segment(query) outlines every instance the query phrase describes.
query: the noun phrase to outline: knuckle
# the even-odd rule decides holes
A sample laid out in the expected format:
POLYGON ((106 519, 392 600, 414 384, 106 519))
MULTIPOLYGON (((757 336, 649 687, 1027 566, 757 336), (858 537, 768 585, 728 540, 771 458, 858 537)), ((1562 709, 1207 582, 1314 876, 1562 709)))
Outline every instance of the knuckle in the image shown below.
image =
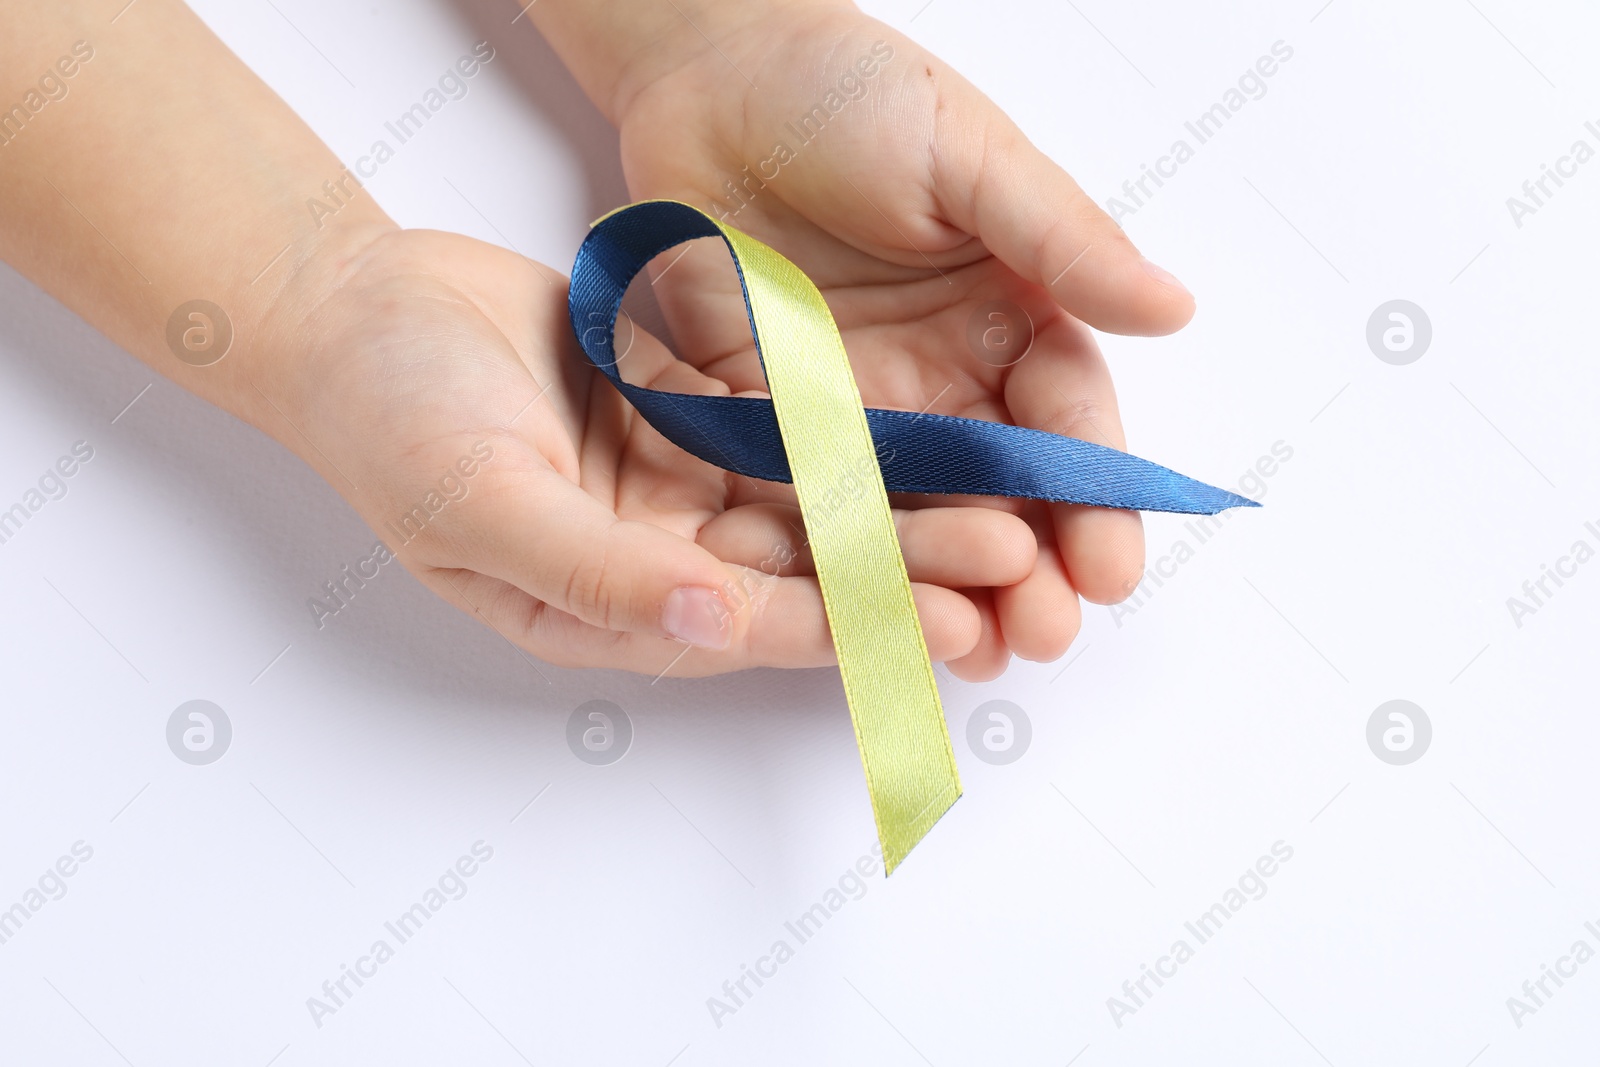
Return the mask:
POLYGON ((592 550, 584 553, 573 561, 563 593, 563 601, 568 611, 584 621, 609 629, 612 612, 612 600, 607 580, 608 558, 605 539, 592 550))
POLYGON ((1115 403, 1098 396, 1079 392, 1075 394, 1062 393, 1061 398, 1066 404, 1052 421, 1051 432, 1120 449, 1119 437, 1114 431, 1120 423, 1120 416, 1115 403))

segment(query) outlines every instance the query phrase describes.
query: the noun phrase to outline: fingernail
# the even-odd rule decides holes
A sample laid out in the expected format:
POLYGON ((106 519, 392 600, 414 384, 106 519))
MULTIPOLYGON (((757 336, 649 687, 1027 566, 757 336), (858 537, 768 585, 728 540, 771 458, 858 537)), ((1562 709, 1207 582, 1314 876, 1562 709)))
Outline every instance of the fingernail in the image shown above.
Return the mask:
POLYGON ((1145 271, 1157 281, 1185 293, 1189 292, 1180 280, 1170 272, 1146 258, 1142 258, 1141 263, 1145 271))
POLYGON ((720 595, 716 590, 706 587, 687 586, 675 589, 667 596, 662 613, 662 627, 670 637, 699 647, 716 650, 727 649, 731 638, 731 623, 728 611, 720 595))

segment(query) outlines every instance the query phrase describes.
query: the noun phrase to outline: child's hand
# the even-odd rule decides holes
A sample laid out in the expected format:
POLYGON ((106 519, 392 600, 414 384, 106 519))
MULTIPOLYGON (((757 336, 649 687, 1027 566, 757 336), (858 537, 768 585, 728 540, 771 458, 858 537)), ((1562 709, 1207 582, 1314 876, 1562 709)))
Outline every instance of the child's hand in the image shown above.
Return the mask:
MULTIPOLYGON (((704 36, 684 32, 675 62, 639 61, 615 86, 611 110, 620 128, 626 176, 634 196, 684 199, 779 248, 817 282, 838 319, 867 404, 1010 422, 1125 448, 1110 375, 1085 323, 1116 333, 1161 334, 1180 328, 1193 313, 1192 297, 1173 278, 1144 260, 1118 227, 980 92, 913 42, 845 4, 828 1, 684 8, 704 36), (1037 332, 1031 351, 1012 367, 998 367, 969 348, 969 324, 984 303, 1001 299, 1023 307, 1037 332)), ((970 591, 984 619, 984 639, 952 668, 969 677, 989 677, 1003 669, 1009 650, 1036 661, 1059 657, 1079 629, 1078 594, 1102 604, 1125 598, 1144 569, 1142 526, 1134 512, 1034 503, 1016 510, 1031 522, 1040 544, 1037 567, 1016 587, 970 591)), ((654 286, 685 357, 737 391, 764 388, 728 257, 708 245, 686 255, 654 286)))
MULTIPOLYGON (((327 148, 180 3, 141 7, 116 27, 116 48, 90 49, 104 22, 82 5, 9 5, 0 17, 0 69, 76 71, 71 105, 43 112, 6 145, 7 202, 0 214, 0 256, 154 368, 281 439, 338 486, 410 570, 449 600, 482 616, 511 641, 553 662, 694 674, 751 666, 831 663, 827 625, 789 489, 727 475, 664 443, 580 357, 567 322, 564 284, 510 252, 452 235, 399 231, 368 196, 354 196, 325 227, 306 223, 305 198, 344 170, 327 148), (173 358, 171 317, 197 296, 226 308, 236 340, 224 360, 201 368, 173 358), (173 166, 208 144, 230 145, 200 166, 173 166), (58 54, 76 40, 76 65, 58 54)), ((525 8, 622 131, 625 169, 636 194, 680 197, 708 208, 819 102, 828 121, 733 219, 811 271, 836 312, 868 403, 1017 422, 1121 445, 1107 372, 1078 318, 1108 329, 1161 332, 1187 319, 1190 298, 1146 271, 1116 228, 973 88, 900 36, 833 0, 588 0, 525 8), (1009 371, 986 365, 963 343, 974 308, 997 297, 1025 306, 1039 332, 1032 351, 1009 371), (848 69, 867 87, 841 109, 827 102, 848 69), (870 79, 854 64, 877 57, 870 79)), ((999 672, 1010 649, 1034 659, 1059 655, 1077 628, 1077 594, 1112 600, 1139 572, 1142 549, 1137 516, 1087 509, 1029 507, 1023 518, 992 506, 920 507, 896 516, 931 653, 971 678, 999 672)), ((692 365, 640 334, 622 372, 637 383, 688 391, 762 388, 730 264, 703 251, 689 254, 656 286, 692 365)))
MULTIPOLYGON (((482 618, 510 641, 556 664, 696 675, 754 666, 813 666, 833 663, 833 651, 797 508, 771 502, 781 493, 696 460, 663 439, 581 358, 568 323, 565 281, 515 254, 465 237, 426 231, 388 231, 348 256, 332 255, 285 296, 264 329, 288 351, 283 373, 260 384, 271 403, 260 422, 338 487, 406 567, 441 597, 482 618), (686 652, 683 640, 724 649, 686 652)), ((896 515, 930 653, 939 660, 967 655, 979 639, 979 613, 955 588, 1000 586, 1019 581, 1033 568, 1034 544, 1024 523, 1009 514, 974 508, 933 508, 896 515)), ((618 337, 624 375, 634 382, 684 392, 727 392, 726 387, 676 359, 651 337, 618 337)))

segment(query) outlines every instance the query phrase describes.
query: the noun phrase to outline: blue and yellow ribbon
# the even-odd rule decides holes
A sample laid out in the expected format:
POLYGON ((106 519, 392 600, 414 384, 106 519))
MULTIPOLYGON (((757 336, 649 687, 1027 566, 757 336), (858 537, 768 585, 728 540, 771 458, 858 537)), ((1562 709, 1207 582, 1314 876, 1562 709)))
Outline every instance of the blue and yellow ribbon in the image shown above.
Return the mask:
POLYGON ((572 323, 583 351, 652 426, 684 450, 727 470, 755 478, 795 484, 852 717, 888 874, 896 867, 962 793, 951 745, 886 492, 1002 495, 1121 508, 1207 514, 1254 502, 1110 448, 1025 428, 968 419, 863 407, 840 334, 822 295, 804 273, 775 250, 685 204, 660 199, 630 205, 595 223, 574 263, 569 299, 572 323), (621 301, 632 278, 656 255, 682 242, 701 237, 721 237, 737 269, 771 399, 670 393, 629 384, 618 373, 612 339, 621 301))

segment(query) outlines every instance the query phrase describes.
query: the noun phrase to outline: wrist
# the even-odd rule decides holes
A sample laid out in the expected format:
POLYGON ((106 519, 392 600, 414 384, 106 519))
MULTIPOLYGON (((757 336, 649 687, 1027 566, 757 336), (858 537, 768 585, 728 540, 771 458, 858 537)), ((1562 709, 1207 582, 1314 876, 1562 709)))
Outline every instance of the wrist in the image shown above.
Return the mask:
POLYGON ((351 281, 368 250, 385 236, 399 231, 399 227, 378 209, 360 217, 308 233, 290 245, 275 268, 282 278, 262 298, 254 313, 254 337, 244 351, 231 379, 223 407, 278 441, 319 471, 326 465, 306 435, 309 406, 327 369, 325 346, 319 342, 318 319, 323 309, 351 281))

